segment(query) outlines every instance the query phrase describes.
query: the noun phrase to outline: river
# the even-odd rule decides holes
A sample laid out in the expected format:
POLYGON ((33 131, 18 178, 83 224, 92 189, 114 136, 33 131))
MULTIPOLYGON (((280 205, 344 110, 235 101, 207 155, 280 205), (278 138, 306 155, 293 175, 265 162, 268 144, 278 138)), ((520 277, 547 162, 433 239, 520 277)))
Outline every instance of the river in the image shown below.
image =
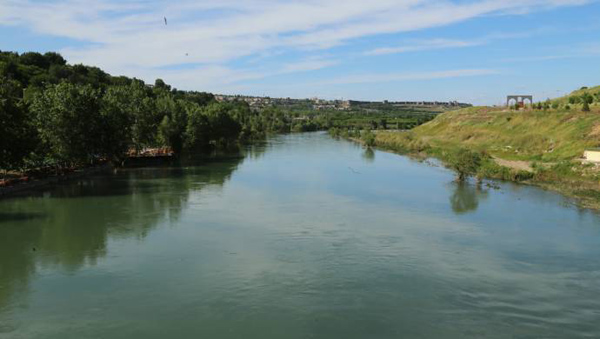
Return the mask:
POLYGON ((454 184, 453 173, 442 167, 385 152, 366 150, 354 143, 333 139, 323 132, 275 136, 263 144, 251 146, 236 154, 171 168, 128 169, 84 179, 23 197, 0 200, 0 338, 260 338, 600 338, 600 217, 595 212, 577 208, 561 195, 532 187, 500 182, 497 187, 454 184))

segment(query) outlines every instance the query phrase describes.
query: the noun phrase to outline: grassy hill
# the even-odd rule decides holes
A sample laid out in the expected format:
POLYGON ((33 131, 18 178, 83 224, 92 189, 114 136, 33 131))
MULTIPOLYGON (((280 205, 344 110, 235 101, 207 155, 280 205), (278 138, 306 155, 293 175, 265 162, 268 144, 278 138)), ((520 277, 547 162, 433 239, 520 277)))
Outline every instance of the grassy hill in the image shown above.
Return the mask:
MULTIPOLYGON (((442 114, 432 121, 416 128, 412 132, 411 137, 425 142, 431 146, 445 148, 464 147, 480 151, 486 151, 490 154, 502 158, 512 160, 523 160, 543 162, 555 162, 565 160, 571 160, 582 156, 584 149, 600 146, 600 110, 594 107, 591 112, 582 112, 578 110, 519 111, 499 110, 479 107, 461 110, 442 114)), ((380 139, 394 137, 394 134, 381 134, 380 139)))
POLYGON ((375 137, 375 146, 399 152, 435 156, 448 163, 453 159, 453 155, 465 150, 482 155, 483 163, 475 175, 483 177, 527 182, 562 191, 569 195, 581 198, 587 206, 600 207, 600 169, 592 164, 585 164, 580 161, 585 148, 600 147, 600 102, 594 102, 589 112, 582 112, 582 104, 570 104, 568 109, 565 107, 571 96, 579 97, 586 91, 591 94, 600 93, 600 87, 576 91, 562 98, 555 99, 561 108, 540 110, 527 109, 518 111, 500 107, 475 107, 452 111, 441 114, 431 121, 407 132, 378 132, 375 137))

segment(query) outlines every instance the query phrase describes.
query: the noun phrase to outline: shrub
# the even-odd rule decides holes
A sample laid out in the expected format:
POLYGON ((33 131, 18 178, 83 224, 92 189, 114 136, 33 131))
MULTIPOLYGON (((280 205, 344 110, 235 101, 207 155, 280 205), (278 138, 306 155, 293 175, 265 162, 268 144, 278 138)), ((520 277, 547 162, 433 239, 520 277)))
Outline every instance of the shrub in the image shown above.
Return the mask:
POLYGON ((375 134, 369 130, 363 132, 361 137, 366 146, 371 147, 375 145, 375 134))
POLYGON ((457 174, 457 181, 464 181, 468 176, 473 175, 477 173, 482 164, 483 158, 481 154, 476 152, 471 151, 467 149, 459 149, 458 151, 450 156, 448 162, 449 167, 454 170, 457 174))
POLYGON ((582 109, 582 111, 587 112, 591 111, 590 110, 589 103, 586 101, 584 101, 582 109))

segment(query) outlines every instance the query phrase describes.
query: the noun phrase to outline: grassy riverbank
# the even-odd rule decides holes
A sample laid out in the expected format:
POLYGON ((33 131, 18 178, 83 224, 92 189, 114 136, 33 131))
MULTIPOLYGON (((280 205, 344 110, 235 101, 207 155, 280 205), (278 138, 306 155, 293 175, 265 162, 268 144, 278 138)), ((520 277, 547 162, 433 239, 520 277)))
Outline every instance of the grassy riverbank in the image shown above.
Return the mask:
MULTIPOLYGON (((582 163, 581 158, 585 149, 600 146, 600 105, 592 104, 590 112, 584 112, 576 105, 556 109, 515 111, 502 108, 476 107, 449 112, 442 114, 432 121, 407 132, 379 132, 375 134, 374 146, 404 154, 436 157, 450 165, 459 153, 469 152, 480 158, 480 164, 472 174, 480 178, 489 178, 514 181, 532 184, 559 191, 569 196, 577 198, 584 207, 600 208, 600 168, 592 164, 582 163)), ((565 102, 569 99, 561 98, 560 102, 565 102)))

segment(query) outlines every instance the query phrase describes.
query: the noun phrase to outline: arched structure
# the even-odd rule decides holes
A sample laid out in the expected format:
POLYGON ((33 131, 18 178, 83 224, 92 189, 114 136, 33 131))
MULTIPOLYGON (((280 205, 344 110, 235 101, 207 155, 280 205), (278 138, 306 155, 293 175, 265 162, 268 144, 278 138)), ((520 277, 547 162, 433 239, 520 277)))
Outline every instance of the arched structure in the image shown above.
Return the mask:
POLYGON ((525 105, 525 101, 528 100, 529 104, 533 104, 533 96, 531 95, 508 95, 507 98, 507 106, 510 106, 510 101, 515 99, 515 103, 522 107, 525 105))

